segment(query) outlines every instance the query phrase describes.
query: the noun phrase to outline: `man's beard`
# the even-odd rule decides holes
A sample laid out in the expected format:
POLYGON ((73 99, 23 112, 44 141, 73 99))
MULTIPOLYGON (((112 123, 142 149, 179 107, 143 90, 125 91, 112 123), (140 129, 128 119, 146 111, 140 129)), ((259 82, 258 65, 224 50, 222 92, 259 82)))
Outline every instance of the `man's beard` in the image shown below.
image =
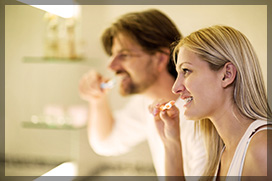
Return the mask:
POLYGON ((120 88, 119 91, 122 96, 126 96, 136 94, 140 94, 144 92, 146 90, 152 85, 155 83, 158 78, 158 73, 154 72, 148 72, 150 73, 143 72, 143 74, 147 74, 145 79, 138 83, 135 83, 129 74, 123 79, 122 80, 120 84, 120 88), (123 80, 125 81, 127 82, 123 82, 123 80), (127 80, 124 80, 125 79, 127 80))

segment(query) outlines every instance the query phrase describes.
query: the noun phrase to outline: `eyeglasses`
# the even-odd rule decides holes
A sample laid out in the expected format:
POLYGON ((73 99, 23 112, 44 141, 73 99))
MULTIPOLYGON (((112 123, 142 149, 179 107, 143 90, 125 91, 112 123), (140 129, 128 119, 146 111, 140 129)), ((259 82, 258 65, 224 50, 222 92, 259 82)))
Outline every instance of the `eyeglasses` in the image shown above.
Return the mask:
POLYGON ((145 53, 142 51, 125 51, 121 52, 113 56, 113 54, 110 58, 111 60, 115 59, 124 60, 130 59, 136 57, 140 57, 144 55, 145 53))
MULTIPOLYGON (((137 51, 133 51, 129 50, 130 51, 124 51, 119 53, 114 56, 113 55, 109 58, 112 60, 114 59, 125 60, 130 59, 136 57, 140 57, 146 54, 148 54, 148 53, 147 53, 142 50, 137 51)), ((158 52, 160 52, 164 54, 168 55, 170 54, 166 52, 161 50, 158 50, 158 52)), ((149 53, 150 54, 148 55, 152 55, 152 53, 149 53)))

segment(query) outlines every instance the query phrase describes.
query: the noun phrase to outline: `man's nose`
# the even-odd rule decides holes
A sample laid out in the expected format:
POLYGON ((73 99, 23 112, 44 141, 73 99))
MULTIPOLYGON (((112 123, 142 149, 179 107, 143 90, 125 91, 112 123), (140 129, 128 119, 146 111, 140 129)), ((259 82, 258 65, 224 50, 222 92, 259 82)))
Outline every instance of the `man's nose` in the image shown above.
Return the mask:
POLYGON ((120 62, 116 56, 111 56, 110 58, 110 62, 108 66, 110 69, 114 70, 118 70, 121 66, 120 62))

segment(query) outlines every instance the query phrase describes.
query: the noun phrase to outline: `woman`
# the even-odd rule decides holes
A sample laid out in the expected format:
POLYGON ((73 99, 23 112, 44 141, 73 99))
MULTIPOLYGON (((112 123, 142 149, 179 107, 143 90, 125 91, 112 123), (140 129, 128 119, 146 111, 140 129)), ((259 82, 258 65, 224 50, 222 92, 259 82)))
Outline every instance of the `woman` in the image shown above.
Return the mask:
MULTIPOLYGON (((178 75, 172 89, 175 94, 179 94, 181 99, 184 100, 184 116, 189 120, 195 120, 202 133, 205 140, 208 158, 208 161, 203 176, 211 176, 204 179, 216 179, 212 176, 266 176, 272 161, 269 161, 267 155, 272 155, 272 123, 266 120, 272 116, 267 100, 266 92, 261 70, 257 57, 248 39, 240 32, 230 27, 218 25, 199 30, 180 40, 174 50, 174 55, 177 55, 176 68, 178 75)), ((150 106, 150 111, 154 114, 158 130, 165 146, 166 162, 166 175, 178 175, 183 172, 182 157, 182 148, 179 136, 178 117, 178 110, 175 105, 170 109, 158 113, 159 107, 166 102, 160 101, 150 106)), ((272 178, 266 178, 272 180, 272 178)))

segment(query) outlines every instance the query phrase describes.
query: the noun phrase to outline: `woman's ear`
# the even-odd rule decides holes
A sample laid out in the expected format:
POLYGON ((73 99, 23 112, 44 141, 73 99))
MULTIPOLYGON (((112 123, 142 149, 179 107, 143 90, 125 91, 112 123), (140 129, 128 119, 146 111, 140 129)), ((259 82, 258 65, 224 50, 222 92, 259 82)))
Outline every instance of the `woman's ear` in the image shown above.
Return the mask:
POLYGON ((157 51, 158 65, 158 69, 160 72, 164 70, 165 69, 167 69, 168 62, 171 60, 169 60, 170 58, 170 50, 167 48, 163 48, 162 51, 158 52, 157 51))
POLYGON ((225 64, 222 70, 223 75, 222 78, 222 86, 225 88, 232 84, 234 81, 236 77, 237 71, 235 65, 230 62, 229 62, 225 64))

